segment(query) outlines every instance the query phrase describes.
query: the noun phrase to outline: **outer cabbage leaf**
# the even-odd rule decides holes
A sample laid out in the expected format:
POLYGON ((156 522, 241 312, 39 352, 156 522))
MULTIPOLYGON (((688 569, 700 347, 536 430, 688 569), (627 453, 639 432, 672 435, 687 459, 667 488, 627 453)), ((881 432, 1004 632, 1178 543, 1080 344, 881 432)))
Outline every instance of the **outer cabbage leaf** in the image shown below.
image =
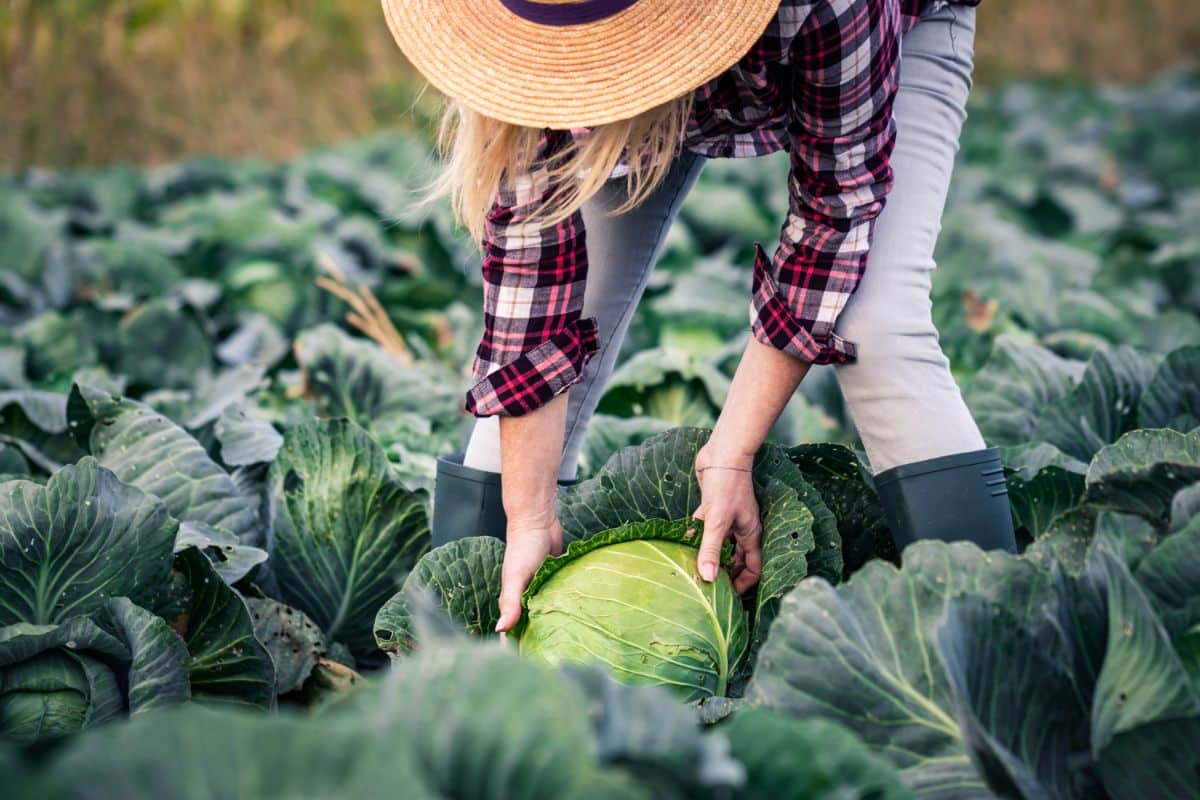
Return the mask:
POLYGON ((1051 466, 1059 468, 1067 472, 1082 474, 1086 473, 1087 463, 1069 456, 1053 445, 1043 442, 1032 442, 1027 444, 1002 447, 1001 452, 1003 462, 1006 467, 1023 480, 1032 480, 1038 473, 1051 466))
POLYGON ((45 486, 22 480, 0 483, 0 626, 22 622, 48 626, 98 611, 111 596, 126 596, 140 603, 149 600, 168 576, 177 526, 160 500, 124 483, 90 456, 75 465, 66 466, 52 476, 45 486))
MULTIPOLYGON (((875 492, 864 478, 864 469, 856 454, 845 446, 834 444, 803 444, 787 449, 788 456, 805 478, 817 491, 836 520, 837 530, 841 543, 844 574, 851 574, 872 558, 881 558, 898 563, 899 557, 875 492)), ((834 582, 830 575, 814 569, 814 573, 834 582)))
POLYGON ((332 417, 343 416, 370 431, 392 413, 419 412, 440 424, 453 425, 457 420, 457 383, 452 380, 440 380, 422 367, 404 365, 374 342, 352 337, 335 325, 323 324, 299 334, 294 347, 297 360, 304 371, 306 389, 317 401, 324 415, 332 417))
POLYGON ((98 356, 94 332, 86 330, 84 321, 79 313, 61 314, 55 311, 48 311, 35 316, 12 330, 15 338, 25 346, 28 375, 45 388, 56 388, 75 371, 96 363, 98 356))
POLYGON ((241 545, 235 535, 227 531, 199 522, 185 522, 180 525, 174 546, 176 553, 190 547, 196 547, 204 551, 209 557, 216 571, 225 582, 232 585, 239 581, 258 565, 266 561, 269 555, 260 548, 241 545))
POLYGON ((1067 800, 1072 797, 1072 757, 1085 747, 1086 710, 1075 695, 1068 661, 1038 642, 1034 631, 1002 606, 969 593, 950 600, 944 624, 937 630, 937 650, 956 695, 957 716, 965 745, 974 764, 993 791, 1002 796, 1060 798, 1067 800))
POLYGON ((386 787, 401 787, 405 798, 432 800, 436 795, 422 784, 406 741, 397 735, 381 736, 371 727, 348 720, 315 719, 293 713, 266 715, 251 710, 189 706, 141 716, 127 723, 76 736, 43 772, 32 796, 106 800, 148 797, 194 800, 217 797, 251 797, 273 800, 300 797, 319 797, 331 800, 359 800, 387 793, 386 787))
POLYGON ((1034 439, 1040 410, 1067 395, 1085 370, 1083 363, 1062 358, 1043 348, 1023 343, 1012 337, 1002 336, 997 339, 993 353, 965 393, 965 397, 987 440, 1000 445, 1021 445, 1034 439))
POLYGON ((247 598, 245 602, 252 620, 255 638, 261 643, 270 655, 275 670, 275 694, 282 695, 298 689, 302 686, 326 651, 326 643, 320 630, 304 613, 269 598, 247 598))
POLYGON ((965 395, 987 439, 999 445, 1023 445, 1031 441, 1048 443, 1074 459, 1088 461, 1097 450, 1135 427, 1137 405, 1157 366, 1156 359, 1127 347, 1097 349, 1085 365, 1061 358, 1040 346, 1021 343, 1003 336, 997 340, 995 351, 965 395))
POLYGON ((1182 530, 1169 536, 1147 554, 1136 566, 1134 575, 1146 594, 1152 599, 1164 625, 1172 636, 1178 636, 1186 629, 1200 622, 1200 517, 1182 530))
POLYGON ((1077 574, 1084 570, 1088 549, 1091 544, 1096 520, 1094 511, 1085 507, 1080 507, 1058 515, 1043 534, 1027 546, 1022 554, 1024 558, 1045 568, 1049 568, 1056 563, 1069 574, 1077 574))
POLYGON ((675 426, 706 426, 712 424, 729 391, 730 381, 713 363, 676 347, 659 347, 636 354, 615 371, 607 383, 598 410, 602 413, 624 417, 645 416, 666 421, 675 426))
POLYGON ((1140 800, 1151 797, 1164 800, 1193 800, 1196 796, 1196 776, 1200 771, 1200 755, 1191 743, 1200 741, 1200 715, 1151 722, 1127 733, 1118 734, 1101 755, 1101 767, 1105 789, 1114 800, 1140 800))
POLYGON ((762 507, 762 567, 760 580, 755 590, 753 629, 753 641, 756 647, 763 641, 778 610, 781 598, 804 578, 809 567, 804 555, 811 550, 811 539, 805 535, 813 526, 812 514, 806 506, 800 504, 795 494, 789 491, 778 481, 772 479, 767 483, 762 507))
POLYGON ((222 796, 356 798, 400 795, 418 800, 446 797, 613 800, 704 797, 707 791, 728 792, 741 773, 728 755, 724 738, 702 731, 693 715, 660 692, 627 689, 591 674, 573 675, 540 667, 495 644, 461 643, 425 650, 397 664, 383 679, 313 717, 285 712, 267 716, 236 709, 179 708, 153 713, 103 731, 79 735, 48 762, 34 796, 108 798, 147 797, 200 798, 222 796))
POLYGON ((904 785, 894 767, 868 749, 861 740, 844 727, 823 719, 792 719, 765 708, 749 708, 735 713, 717 729, 730 740, 733 754, 746 768, 747 782, 732 796, 741 800, 774 800, 781 797, 801 797, 807 800, 837 800, 841 798, 874 798, 878 800, 910 800, 914 793, 904 785))
POLYGON ((1181 745, 1200 733, 1200 695, 1145 594, 1118 560, 1099 551, 1094 556, 1107 580, 1108 612, 1107 646, 1102 667, 1097 678, 1092 710, 1091 743, 1106 788, 1114 798, 1194 798, 1196 774, 1200 768, 1200 751, 1181 745))
POLYGON ((262 545, 262 535, 255 500, 242 494, 230 476, 210 458, 204 447, 183 429, 145 404, 78 384, 73 387, 68 405, 68 416, 78 442, 123 480, 160 498, 179 521, 197 521, 230 531, 245 545, 262 545))
POLYGON ((273 461, 283 443, 283 438, 271 423, 251 417, 243 406, 233 405, 223 409, 213 431, 221 445, 221 459, 227 466, 244 466, 273 461))
POLYGON ((193 696, 205 702, 270 707, 274 701, 274 666, 268 653, 255 637, 251 618, 242 597, 222 580, 207 557, 195 547, 190 547, 177 554, 171 580, 161 589, 154 608, 183 638, 190 656, 188 666, 193 696))
POLYGON ((1137 414, 1139 426, 1145 428, 1170 428, 1180 431, 1187 431, 1200 425, 1200 346, 1192 346, 1176 350, 1169 354, 1159 366, 1140 400, 1137 414))
POLYGON ((378 736, 407 742, 405 749, 421 765, 423 782, 440 797, 501 798, 513 797, 550 798, 567 796, 597 769, 591 754, 588 718, 583 692, 559 672, 541 667, 497 646, 474 643, 427 648, 396 664, 376 692, 365 692, 352 699, 347 710, 378 736))
POLYGON ((5 775, 5 786, 11 797, 33 797, 31 786, 32 781, 27 766, 27 760, 19 752, 15 746, 0 739, 0 774, 5 775))
POLYGON ((115 598, 95 613, 95 620, 78 617, 60 625, 15 624, 0 630, 0 732, 10 738, 28 742, 50 739, 104 722, 127 711, 133 714, 185 701, 189 696, 186 650, 177 635, 160 618, 122 598, 115 598))
POLYGON ((120 355, 117 366, 120 372, 130 377, 134 383, 146 387, 182 389, 190 388, 201 374, 207 373, 212 365, 213 356, 211 343, 192 313, 164 299, 155 299, 134 309, 121 323, 119 330, 120 355))
MULTIPOLYGON (((245 364, 226 369, 214 375, 206 371, 198 375, 180 401, 175 402, 171 417, 189 430, 197 430, 216 420, 227 410, 245 400, 248 395, 264 384, 264 367, 260 364, 245 364)), ((228 460, 224 463, 232 465, 228 460)))
POLYGON ((391 654, 400 655, 410 652, 419 645, 412 618, 414 594, 425 589, 432 592, 432 603, 447 615, 453 623, 475 636, 495 637, 495 626, 499 619, 498 602, 505 544, 495 537, 470 537, 450 542, 425 553, 405 580, 401 590, 385 603, 376 616, 373 634, 379 648, 391 654))
POLYGON ((1170 517, 1170 531, 1182 531, 1200 517, 1200 481, 1177 492, 1172 499, 1170 517))
POLYGON ((129 651, 121 641, 86 618, 78 618, 62 625, 34 625, 20 623, 0 629, 0 732, 10 739, 25 742, 53 739, 112 719, 121 714, 125 706, 117 674, 129 664, 129 651))
POLYGON ((688 799, 707 796, 710 790, 719 795, 744 782, 746 770, 730 751, 730 744, 726 737, 708 732, 700 726, 695 707, 681 703, 666 690, 651 686, 631 687, 620 683, 602 670, 571 667, 564 670, 567 676, 585 695, 594 756, 600 763, 618 768, 633 788, 623 796, 688 799))
POLYGON ((662 685, 686 700, 724 694, 749 646, 750 636, 747 616, 724 568, 712 583, 700 579, 695 556, 701 533, 699 522, 680 520, 633 523, 570 544, 562 556, 548 558, 534 576, 522 600, 526 611, 516 632, 521 653, 550 664, 577 663, 604 665, 618 680, 634 685, 662 685))
POLYGON ((769 443, 762 447, 756 455, 754 466, 755 486, 764 526, 764 580, 768 577, 765 561, 770 555, 766 528, 773 522, 769 515, 784 513, 785 517, 774 521, 775 525, 790 526, 789 536, 793 541, 788 545, 794 557, 787 560, 794 571, 793 585, 807 574, 819 576, 833 583, 840 582, 845 567, 837 518, 826 504, 822 495, 807 479, 784 449, 769 443), (799 500, 800 508, 794 511, 790 502, 780 504, 773 496, 785 486, 792 490, 787 500, 799 500), (795 515, 804 516, 805 509, 811 515, 812 547, 808 546, 807 537, 802 531, 810 525, 795 515), (806 553, 806 564, 801 565, 796 558, 806 553))
POLYGON ((1099 349, 1090 359, 1079 382, 1067 395, 1044 407, 1034 409, 1037 419, 1033 439, 1053 444, 1065 453, 1080 460, 1087 460, 1102 447, 1135 428, 1138 403, 1157 366, 1156 357, 1145 355, 1126 346, 1110 350, 1099 349))
POLYGON ((428 546, 428 523, 421 500, 394 477, 382 448, 368 433, 345 419, 303 424, 290 430, 269 475, 272 528, 271 559, 281 599, 305 612, 320 626, 330 641, 342 641, 357 655, 376 652, 372 624, 378 610, 396 590, 399 577, 411 569, 428 546))
POLYGON ((273 365, 287 355, 289 348, 288 343, 283 334, 271 320, 263 315, 250 312, 243 312, 238 315, 238 328, 220 343, 216 350, 217 357, 229 366, 239 366, 252 363, 267 368, 273 365))
POLYGON ((704 429, 679 428, 651 437, 640 445, 619 449, 591 479, 559 489, 557 505, 558 516, 563 524, 565 542, 586 538, 600 531, 612 529, 629 522, 653 519, 683 519, 696 510, 700 501, 699 487, 693 471, 695 455, 710 434, 704 429))
POLYGON ((130 666, 123 684, 127 691, 127 704, 131 715, 190 699, 190 683, 188 669, 188 653, 184 642, 167 624, 162 618, 122 597, 110 600, 106 608, 107 616, 102 618, 127 646, 130 654, 130 666))
POLYGON ((376 691, 366 690, 349 702, 346 712, 386 738, 399 729, 408 733, 409 748, 422 768, 422 780, 442 797, 498 798, 679 798, 704 797, 704 790, 728 788, 739 774, 720 741, 703 734, 695 717, 660 690, 620 686, 598 675, 549 669, 494 644, 468 641, 425 649, 397 663, 376 691))
POLYGON ((49 475, 64 465, 78 460, 84 454, 68 431, 65 395, 47 391, 22 389, 0 392, 0 441, 18 449, 27 461, 49 475))
POLYGON ((1017 619, 1029 619, 1049 595, 1049 576, 1031 564, 1008 554, 985 553, 969 543, 919 542, 906 551, 903 571, 883 561, 872 561, 836 589, 821 579, 806 580, 785 597, 746 693, 749 699, 792 716, 828 718, 847 726, 896 764, 908 785, 923 797, 990 797, 968 756, 958 720, 953 686, 935 651, 936 633, 952 597, 968 591, 1005 606, 1017 619))
POLYGON ((579 473, 584 477, 589 477, 597 471, 619 450, 625 447, 638 445, 651 436, 662 433, 670 429, 670 423, 651 417, 620 417, 604 414, 595 414, 588 424, 580 456, 579 473))
POLYGON ((1079 505, 1084 491, 1084 475, 1051 465, 1043 468, 1028 480, 1017 474, 1008 474, 1007 480, 1014 527, 1033 541, 1049 530, 1057 519, 1079 505))
POLYGON ((1089 467, 1086 479, 1086 501, 1102 507, 1139 515, 1164 528, 1170 519, 1172 501, 1179 490, 1200 481, 1200 427, 1187 434, 1169 430, 1141 430, 1130 432, 1099 452, 1089 467))

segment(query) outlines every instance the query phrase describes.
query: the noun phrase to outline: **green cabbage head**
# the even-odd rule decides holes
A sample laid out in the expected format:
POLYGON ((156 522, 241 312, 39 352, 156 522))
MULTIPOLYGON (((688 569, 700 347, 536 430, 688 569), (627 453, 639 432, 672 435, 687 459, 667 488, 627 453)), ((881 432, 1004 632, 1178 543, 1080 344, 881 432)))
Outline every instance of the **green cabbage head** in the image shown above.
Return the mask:
POLYGON ((185 701, 190 695, 187 651, 181 639, 161 618, 123 598, 113 598, 90 618, 78 617, 60 625, 37 625, 21 623, 0 628, 0 738, 27 743, 53 739, 124 715, 185 701))
POLYGON ((619 680, 632 685, 661 685, 686 701, 724 694, 750 644, 748 616, 724 567, 711 584, 702 580, 696 568, 699 523, 687 520, 635 522, 571 544, 564 555, 546 560, 525 594, 525 614, 517 633, 521 654, 552 664, 601 664, 619 680))

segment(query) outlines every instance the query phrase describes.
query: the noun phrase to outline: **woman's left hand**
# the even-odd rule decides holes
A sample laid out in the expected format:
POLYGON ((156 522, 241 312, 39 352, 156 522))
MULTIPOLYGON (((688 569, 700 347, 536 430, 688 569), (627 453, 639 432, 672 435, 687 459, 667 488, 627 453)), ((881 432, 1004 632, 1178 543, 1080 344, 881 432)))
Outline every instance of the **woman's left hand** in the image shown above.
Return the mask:
POLYGON ((698 559, 698 568, 702 578, 708 581, 714 580, 719 567, 721 547, 727 538, 732 538, 735 544, 732 574, 734 589, 740 594, 757 584, 761 575, 762 561, 761 546, 762 528, 750 470, 753 465, 753 456, 717 456, 707 443, 697 454, 695 468, 701 491, 701 503, 692 516, 704 522, 704 531, 698 559))

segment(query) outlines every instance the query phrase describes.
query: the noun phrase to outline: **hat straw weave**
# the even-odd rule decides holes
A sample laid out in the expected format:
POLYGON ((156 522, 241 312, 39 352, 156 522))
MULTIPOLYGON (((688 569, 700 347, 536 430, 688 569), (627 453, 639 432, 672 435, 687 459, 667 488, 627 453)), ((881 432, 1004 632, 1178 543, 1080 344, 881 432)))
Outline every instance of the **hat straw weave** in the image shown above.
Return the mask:
POLYGON ((778 0, 441 0, 381 0, 390 30, 407 59, 439 92, 482 114, 517 125, 563 129, 586 127, 626 119, 689 92, 729 69, 755 44, 779 9, 778 0))

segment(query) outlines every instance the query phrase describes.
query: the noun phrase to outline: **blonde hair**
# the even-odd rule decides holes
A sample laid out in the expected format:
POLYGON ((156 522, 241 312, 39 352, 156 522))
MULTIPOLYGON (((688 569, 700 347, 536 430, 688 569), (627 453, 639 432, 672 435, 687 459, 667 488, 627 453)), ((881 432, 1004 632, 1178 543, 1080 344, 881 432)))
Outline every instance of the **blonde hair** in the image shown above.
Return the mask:
POLYGON ((485 235, 486 219, 498 192, 510 176, 520 176, 535 168, 544 169, 554 191, 523 222, 550 228, 575 212, 600 190, 625 151, 631 155, 626 175, 627 199, 610 214, 614 216, 634 208, 662 182, 681 146, 695 95, 690 92, 628 119, 592 126, 581 141, 567 136, 568 143, 542 164, 533 164, 543 129, 515 125, 482 115, 454 101, 448 101, 437 132, 437 149, 444 165, 434 180, 418 190, 425 195, 416 205, 424 205, 449 195, 454 216, 469 232, 479 247, 485 235), (631 157, 635 153, 643 154, 641 159, 631 157))

